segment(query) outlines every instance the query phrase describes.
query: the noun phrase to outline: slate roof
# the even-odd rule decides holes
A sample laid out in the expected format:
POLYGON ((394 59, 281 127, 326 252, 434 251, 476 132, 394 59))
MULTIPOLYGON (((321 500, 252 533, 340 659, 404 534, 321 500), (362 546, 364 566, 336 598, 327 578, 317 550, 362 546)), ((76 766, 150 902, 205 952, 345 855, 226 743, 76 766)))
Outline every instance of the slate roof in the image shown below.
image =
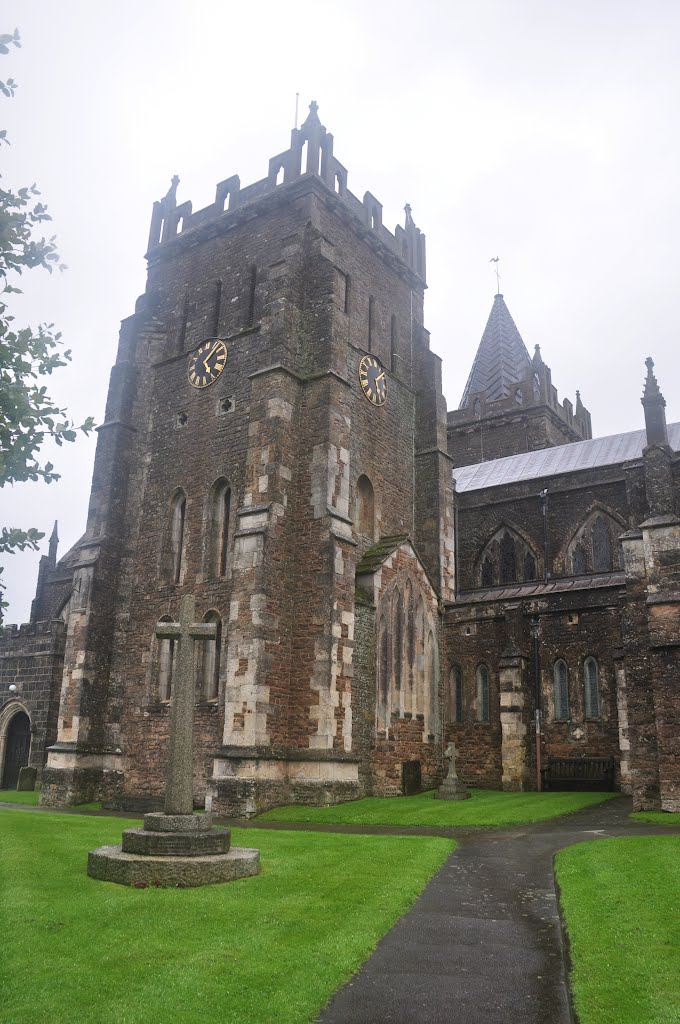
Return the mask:
MULTIPOLYGON (((635 431, 548 448, 454 469, 453 474, 456 481, 456 489, 460 493, 517 482, 621 463, 641 457, 646 441, 646 430, 635 431)), ((668 424, 669 445, 675 451, 680 451, 680 423, 668 424)))
POLYGON ((506 305, 502 294, 496 294, 493 304, 459 407, 463 410, 468 404, 470 395, 485 391, 487 401, 495 401, 509 396, 513 387, 526 378, 531 364, 529 353, 506 305))
POLYGON ((360 575, 373 572, 385 561, 388 556, 404 543, 410 540, 409 536, 407 534, 392 536, 381 538, 379 542, 374 546, 366 551, 356 568, 356 575, 360 575))

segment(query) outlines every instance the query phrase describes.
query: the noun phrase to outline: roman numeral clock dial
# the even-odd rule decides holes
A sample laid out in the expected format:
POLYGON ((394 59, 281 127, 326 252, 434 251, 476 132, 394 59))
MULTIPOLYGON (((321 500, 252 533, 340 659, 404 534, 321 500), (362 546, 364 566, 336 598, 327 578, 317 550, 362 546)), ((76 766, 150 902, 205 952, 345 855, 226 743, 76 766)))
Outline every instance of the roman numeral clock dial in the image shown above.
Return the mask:
POLYGON ((190 358, 188 366, 188 378, 191 385, 196 388, 204 388, 216 381, 223 371, 227 360, 227 346, 221 339, 209 339, 202 343, 190 358))
POLYGON ((365 396, 374 406, 381 406, 386 402, 387 394, 387 382, 386 371, 378 359, 371 355, 364 355, 359 364, 359 382, 365 396))

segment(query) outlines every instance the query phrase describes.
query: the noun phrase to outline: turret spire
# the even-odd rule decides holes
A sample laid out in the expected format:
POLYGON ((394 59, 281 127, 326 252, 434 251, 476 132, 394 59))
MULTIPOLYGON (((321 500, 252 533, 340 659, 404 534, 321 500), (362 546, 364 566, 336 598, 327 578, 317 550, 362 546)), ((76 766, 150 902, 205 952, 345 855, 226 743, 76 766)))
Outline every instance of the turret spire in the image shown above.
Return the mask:
POLYGON ((52 532, 49 540, 48 557, 52 566, 56 565, 56 558, 59 539, 58 534, 58 522, 55 520, 52 532))
POLYGON ((645 361, 647 372, 644 388, 643 396, 641 400, 644 409, 647 438, 647 445, 659 444, 668 445, 668 439, 665 412, 665 400, 660 390, 655 376, 653 372, 654 364, 652 357, 648 357, 645 361))
POLYGON ((525 379, 531 363, 529 354, 502 296, 499 292, 495 297, 489 318, 480 343, 460 404, 461 409, 467 406, 469 397, 474 394, 484 392, 487 401, 495 401, 509 396, 513 388, 525 379))

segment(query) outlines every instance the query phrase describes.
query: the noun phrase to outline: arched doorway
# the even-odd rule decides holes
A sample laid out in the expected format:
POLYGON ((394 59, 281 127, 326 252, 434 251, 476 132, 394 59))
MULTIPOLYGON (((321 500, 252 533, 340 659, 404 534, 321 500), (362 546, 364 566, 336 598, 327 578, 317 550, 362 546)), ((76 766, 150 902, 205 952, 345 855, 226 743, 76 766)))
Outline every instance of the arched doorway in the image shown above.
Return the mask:
POLYGON ((20 768, 28 766, 31 737, 29 716, 24 711, 18 711, 12 718, 7 729, 5 752, 2 780, 2 787, 6 789, 15 789, 18 781, 20 768))

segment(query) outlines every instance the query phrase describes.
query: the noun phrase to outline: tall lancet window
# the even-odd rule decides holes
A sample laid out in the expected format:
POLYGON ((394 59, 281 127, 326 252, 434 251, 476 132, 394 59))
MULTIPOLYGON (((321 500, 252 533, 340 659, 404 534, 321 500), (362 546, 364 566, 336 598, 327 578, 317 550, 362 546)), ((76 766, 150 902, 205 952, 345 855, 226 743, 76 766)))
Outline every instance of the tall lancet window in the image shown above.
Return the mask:
POLYGON ((356 488, 357 524, 357 529, 359 533, 374 539, 375 531, 375 519, 374 492, 372 484, 369 478, 365 475, 361 475, 358 479, 356 488))
POLYGON ((566 721, 570 719, 569 698, 569 690, 568 669, 564 660, 560 659, 554 664, 554 716, 556 721, 566 721))
POLYGON ((183 567, 185 531, 186 503, 186 495, 179 489, 174 496, 171 503, 170 528, 171 580, 176 583, 180 583, 183 567))
POLYGON ((584 667, 584 706, 586 719, 599 719, 601 716, 601 711, 598 664, 595 658, 589 657, 585 660, 584 667))
MULTIPOLYGON (((175 666, 176 652, 176 640, 168 638, 158 639, 158 700, 165 702, 170 701, 172 694, 172 685, 175 666)), ((163 616, 160 621, 165 622, 173 621, 170 616, 163 616)))
POLYGON ((205 616, 203 622, 216 624, 216 637, 212 639, 200 639, 195 641, 196 659, 197 664, 196 672, 201 700, 210 701, 217 700, 219 689, 220 656, 221 644, 221 617, 216 611, 210 611, 205 616))
POLYGON ((229 551, 231 506, 231 490, 227 480, 221 479, 216 482, 211 490, 208 522, 210 555, 210 568, 212 576, 225 576, 227 572, 229 551))
POLYGON ((483 664, 478 666, 476 674, 477 686, 477 704, 476 708, 477 716, 477 720, 481 722, 489 722, 490 715, 489 702, 489 674, 487 666, 483 664))

